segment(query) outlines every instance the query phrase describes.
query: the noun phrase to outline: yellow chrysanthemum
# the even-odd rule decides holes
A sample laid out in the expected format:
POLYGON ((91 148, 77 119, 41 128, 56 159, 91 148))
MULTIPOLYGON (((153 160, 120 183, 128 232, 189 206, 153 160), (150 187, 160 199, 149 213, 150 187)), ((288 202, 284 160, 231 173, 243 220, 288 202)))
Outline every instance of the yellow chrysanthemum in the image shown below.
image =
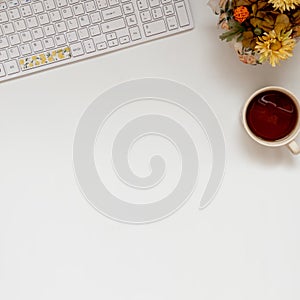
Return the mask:
POLYGON ((281 11, 282 12, 287 10, 294 9, 298 6, 300 5, 300 0, 269 0, 268 2, 273 5, 274 9, 277 9, 281 11))
POLYGON ((291 36, 292 30, 285 33, 280 33, 278 34, 273 30, 268 33, 264 33, 264 35, 258 38, 257 44, 255 48, 260 55, 259 60, 261 63, 267 61, 274 67, 278 64, 280 60, 285 60, 293 55, 293 50, 295 46, 296 42, 291 36))

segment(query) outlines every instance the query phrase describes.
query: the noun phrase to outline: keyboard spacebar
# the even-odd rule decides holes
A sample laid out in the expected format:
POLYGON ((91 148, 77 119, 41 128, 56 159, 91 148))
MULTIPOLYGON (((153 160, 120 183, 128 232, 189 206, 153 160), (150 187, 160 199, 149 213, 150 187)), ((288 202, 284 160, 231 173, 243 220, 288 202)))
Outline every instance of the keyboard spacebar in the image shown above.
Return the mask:
POLYGON ((65 46, 67 47, 59 48, 34 55, 33 55, 19 59, 19 64, 22 71, 24 71, 32 69, 37 67, 46 65, 60 61, 71 58, 71 51, 69 46, 65 46))

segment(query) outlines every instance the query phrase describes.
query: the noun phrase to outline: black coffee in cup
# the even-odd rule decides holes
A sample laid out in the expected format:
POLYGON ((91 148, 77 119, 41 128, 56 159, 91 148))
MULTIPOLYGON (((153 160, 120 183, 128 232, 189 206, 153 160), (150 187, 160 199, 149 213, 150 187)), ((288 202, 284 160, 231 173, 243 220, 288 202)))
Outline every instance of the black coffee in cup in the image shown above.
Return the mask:
POLYGON ((286 94, 277 90, 267 90, 256 95, 250 102, 246 111, 246 117, 247 125, 254 135, 261 139, 268 141, 275 141, 280 140, 288 136, 292 133, 296 126, 299 118, 297 108, 295 102, 286 94))

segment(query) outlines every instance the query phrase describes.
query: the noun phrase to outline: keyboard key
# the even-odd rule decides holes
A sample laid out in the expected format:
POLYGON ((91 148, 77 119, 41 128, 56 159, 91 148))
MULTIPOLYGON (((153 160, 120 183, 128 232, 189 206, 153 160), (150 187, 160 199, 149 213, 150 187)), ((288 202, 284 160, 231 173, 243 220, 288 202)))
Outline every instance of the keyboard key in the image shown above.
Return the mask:
POLYGON ((27 55, 32 53, 31 48, 29 44, 22 44, 20 47, 21 54, 23 55, 27 55))
POLYGON ((150 12, 151 11, 146 10, 148 11, 144 11, 140 13, 141 21, 144 22, 151 21, 152 19, 150 12))
POLYGON ((78 40, 77 37, 76 32, 74 31, 70 32, 68 32, 66 36, 67 36, 67 39, 69 43, 70 43, 74 42, 78 40))
POLYGON ((38 15, 38 17, 40 25, 45 25, 50 23, 50 22, 48 14, 45 13, 45 14, 38 15))
POLYGON ((55 29, 53 25, 51 24, 49 25, 48 25, 44 27, 44 31, 46 35, 47 36, 51 36, 55 34, 55 29))
POLYGON ((0 62, 4 61, 8 59, 8 55, 6 51, 7 50, 0 50, 0 62))
POLYGON ((97 0, 97 5, 99 10, 100 8, 100 10, 107 7, 108 5, 106 0, 97 0))
POLYGON ((160 4, 159 0, 149 0, 150 7, 155 7, 160 5, 160 4))
POLYGON ((75 5, 74 8, 74 12, 75 16, 78 16, 84 14, 84 9, 82 4, 77 4, 79 5, 75 5))
POLYGON ((104 34, 99 34, 101 35, 97 35, 93 37, 94 44, 96 45, 102 42, 106 42, 106 39, 104 34))
POLYGON ((158 19, 162 17, 163 15, 162 11, 160 7, 156 8, 152 10, 152 14, 154 19, 158 19))
POLYGON ((13 46, 17 45, 21 43, 20 38, 18 34, 13 34, 15 35, 10 35, 8 38, 11 46, 13 46))
POLYGON ((87 15, 82 15, 84 16, 79 17, 79 23, 81 27, 83 27, 89 25, 90 23, 89 19, 87 15))
POLYGON ((0 23, 3 23, 8 22, 9 18, 8 20, 8 16, 6 12, 5 11, 1 11, 0 14, 0 23))
POLYGON ((141 36, 139 28, 136 26, 137 27, 133 27, 129 29, 130 34, 132 41, 135 41, 141 39, 141 36))
POLYGON ((41 28, 36 28, 32 30, 32 33, 35 40, 36 38, 36 40, 44 37, 44 34, 41 28))
POLYGON ((87 29, 88 28, 83 28, 78 30, 78 35, 79 39, 85 39, 89 37, 89 33, 87 29))
POLYGON ((122 12, 120 7, 113 7, 115 8, 106 9, 108 10, 103 10, 102 13, 104 20, 109 20, 117 17, 122 16, 122 12))
POLYGON ((137 24, 137 20, 135 15, 130 15, 132 16, 127 16, 126 18, 126 22, 128 26, 132 26, 137 24))
POLYGON ((94 1, 89 1, 85 3, 85 8, 87 13, 92 12, 96 10, 96 6, 94 1))
POLYGON ((113 39, 113 40, 108 41, 108 46, 110 47, 114 47, 118 45, 118 40, 117 39, 113 39))
POLYGON ((57 0, 56 2, 58 7, 60 8, 66 6, 67 6, 68 2, 67 4, 67 0, 57 0))
POLYGON ((101 24, 102 32, 105 33, 112 31, 113 31, 127 27, 125 25, 125 24, 124 20, 121 18, 119 19, 104 23, 101 24))
POLYGON ((0 64, 0 77, 4 77, 6 74, 4 68, 2 64, 0 64))
POLYGON ((120 44, 125 44, 131 41, 130 40, 130 39, 128 35, 120 37, 119 42, 120 40, 120 44))
POLYGON ((20 19, 21 17, 21 16, 18 9, 16 8, 14 9, 12 9, 8 11, 8 13, 11 21, 12 19, 12 21, 15 20, 20 19))
POLYGON ((17 0, 8 0, 8 7, 10 8, 15 7, 19 5, 19 1, 17 0))
POLYGON ((160 33, 162 33, 166 31, 166 27, 164 22, 163 20, 159 20, 157 21, 145 24, 144 27, 145 35, 147 36, 151 36, 156 35, 160 33))
POLYGON ((22 6, 20 9, 21 13, 23 17, 27 17, 32 15, 32 11, 30 6, 28 5, 24 5, 26 6, 22 6))
POLYGON ((96 51, 96 50, 93 40, 89 39, 91 40, 88 40, 84 41, 84 47, 86 51, 86 53, 91 53, 96 51))
POLYGON ((109 41, 110 40, 112 40, 117 38, 116 33, 112 32, 114 33, 110 33, 106 35, 106 39, 109 41))
POLYGON ((70 7, 65 7, 67 8, 63 8, 62 11, 62 15, 64 19, 71 18, 73 15, 72 11, 70 7))
POLYGON ((35 2, 37 3, 33 3, 32 7, 34 12, 35 13, 37 14, 43 12, 44 10, 42 3, 43 2, 35 2))
POLYGON ((58 10, 54 10, 50 12, 50 17, 52 22, 56 22, 61 20, 61 16, 59 11, 58 10))
POLYGON ((77 19, 73 18, 74 19, 69 19, 67 22, 67 23, 69 30, 72 30, 78 28, 78 24, 77 19))
POLYGON ((94 13, 90 15, 91 19, 92 24, 93 23, 97 23, 101 21, 101 17, 99 12, 95 12, 97 13, 94 13))
POLYGON ((166 16, 173 15, 174 13, 174 9, 172 4, 167 4, 169 5, 166 5, 163 7, 164 13, 166 16))
POLYGON ((20 0, 20 4, 23 5, 24 4, 31 3, 31 0, 20 0))
POLYGON ((7 23, 3 25, 2 28, 5 35, 7 35, 13 33, 15 32, 13 31, 15 31, 13 26, 12 23, 7 23))
POLYGON ((55 5, 54 0, 44 0, 44 3, 46 10, 51 10, 55 9, 55 5))
POLYGON ((187 26, 190 24, 186 9, 185 4, 182 0, 181 2, 179 2, 175 3, 175 7, 178 17, 180 26, 182 27, 187 26))
POLYGON ((119 4, 119 0, 107 0, 109 1, 109 5, 111 6, 118 5, 119 4))
POLYGON ((58 35, 54 37, 54 39, 56 43, 57 46, 65 45, 66 44, 66 40, 64 35, 58 35))
POLYGON ((24 31, 20 34, 22 41, 25 42, 23 43, 28 42, 32 40, 32 37, 30 31, 24 31))
POLYGON ((10 61, 4 63, 4 67, 6 71, 7 74, 9 75, 14 74, 20 72, 19 66, 18 65, 16 61, 14 60, 10 61))
POLYGON ((18 47, 10 47, 8 50, 8 51, 10 58, 17 58, 21 55, 20 54, 18 47))
POLYGON ((26 29, 26 25, 24 20, 20 19, 22 20, 15 21, 14 24, 15 28, 17 31, 21 31, 26 29))
POLYGON ((100 34, 100 29, 98 25, 97 24, 92 26, 88 29, 90 29, 90 33, 92 37, 100 34))
POLYGON ((139 10, 143 10, 148 8, 148 5, 146 0, 138 0, 137 3, 138 8, 139 10))
POLYGON ((27 18, 26 20, 28 27, 29 28, 33 28, 38 26, 38 23, 36 17, 32 16, 34 17, 27 18))
POLYGON ((6 37, 0 37, 0 49, 2 49, 8 47, 9 45, 8 41, 6 37))
POLYGON ((171 16, 173 17, 168 17, 167 20, 167 25, 169 30, 173 30, 178 28, 178 24, 175 16, 171 16))
POLYGON ((34 55, 19 59, 19 64, 22 71, 30 70, 31 69, 44 65, 50 64, 61 61, 71 58, 71 54, 70 47, 66 46, 67 47, 60 48, 53 50, 34 55))
POLYGON ((45 49, 49 50, 48 49, 54 48, 55 45, 52 37, 48 37, 50 38, 47 38, 43 40, 45 48, 45 49))
POLYGON ((84 50, 81 43, 79 42, 71 45, 70 45, 72 56, 76 57, 79 56, 83 55, 84 54, 84 50))
POLYGON ((123 10, 125 13, 126 14, 130 14, 134 12, 134 8, 132 3, 127 3, 123 5, 123 10))
POLYGON ((31 45, 34 52, 39 52, 43 50, 43 48, 44 50, 43 45, 41 41, 36 41, 31 44, 31 45))
POLYGON ((61 22, 56 24, 56 29, 58 33, 66 32, 67 30, 67 28, 65 22, 61 22))
POLYGON ((97 44, 97 49, 99 50, 103 50, 107 48, 107 46, 106 42, 102 42, 97 44))
POLYGON ((6 10, 7 9, 7 5, 6 2, 1 2, 0 5, 0 10, 6 10))

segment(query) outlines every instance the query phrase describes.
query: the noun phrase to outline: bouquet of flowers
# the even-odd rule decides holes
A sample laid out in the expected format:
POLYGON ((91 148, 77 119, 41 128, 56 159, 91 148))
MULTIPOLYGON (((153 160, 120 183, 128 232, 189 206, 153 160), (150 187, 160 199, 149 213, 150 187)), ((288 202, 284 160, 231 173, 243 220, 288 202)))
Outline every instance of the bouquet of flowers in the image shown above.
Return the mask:
POLYGON ((240 60, 245 63, 254 65, 269 62, 274 68, 281 61, 287 59, 293 55, 293 50, 300 35, 300 0, 210 0, 209 4, 215 13, 219 15, 219 26, 225 31, 220 35, 220 39, 233 43, 240 60))

